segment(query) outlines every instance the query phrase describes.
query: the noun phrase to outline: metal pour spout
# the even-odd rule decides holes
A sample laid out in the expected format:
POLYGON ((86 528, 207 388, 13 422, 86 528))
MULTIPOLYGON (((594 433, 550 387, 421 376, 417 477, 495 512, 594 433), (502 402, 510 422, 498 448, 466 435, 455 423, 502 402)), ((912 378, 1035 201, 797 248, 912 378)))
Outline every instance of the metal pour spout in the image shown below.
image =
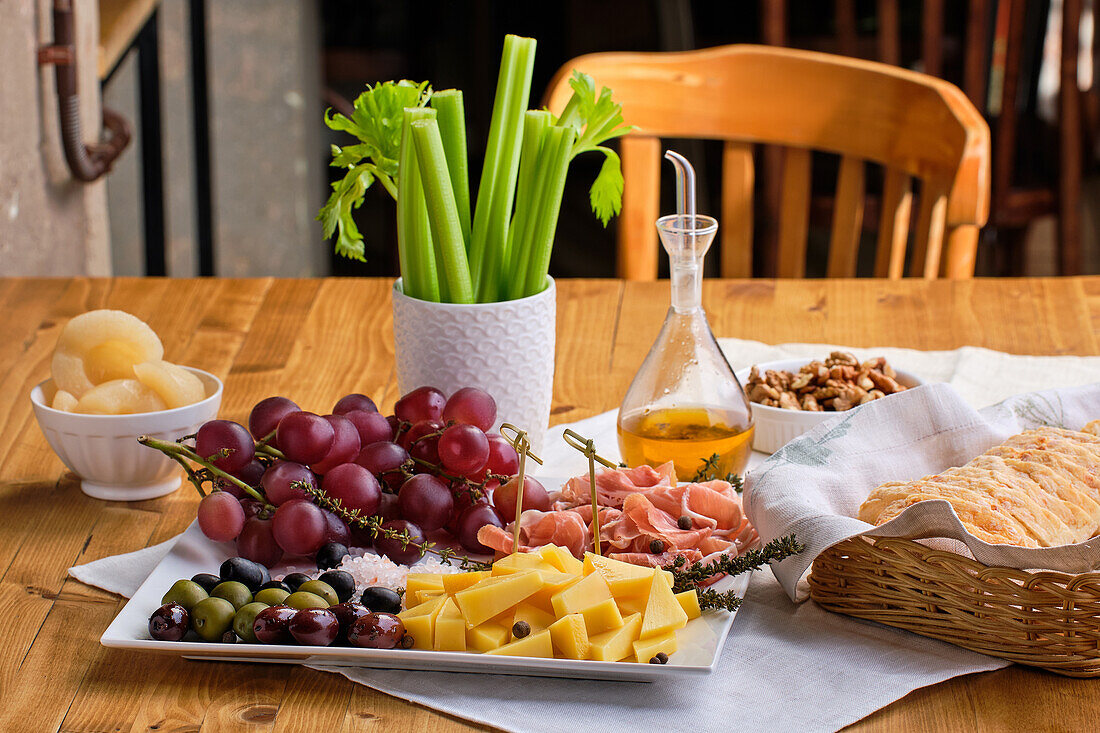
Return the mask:
POLYGON ((688 229, 695 227, 696 201, 696 181, 695 172, 689 161, 682 155, 672 150, 667 150, 664 157, 673 164, 676 174, 676 187, 677 213, 680 218, 680 223, 683 228, 688 229))

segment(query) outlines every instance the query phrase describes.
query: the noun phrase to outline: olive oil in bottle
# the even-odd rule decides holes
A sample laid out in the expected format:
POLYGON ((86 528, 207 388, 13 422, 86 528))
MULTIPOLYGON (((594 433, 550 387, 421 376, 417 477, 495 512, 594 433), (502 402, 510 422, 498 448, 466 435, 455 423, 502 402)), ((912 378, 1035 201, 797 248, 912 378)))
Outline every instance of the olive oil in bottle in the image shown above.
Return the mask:
POLYGON ((684 407, 640 412, 620 417, 617 427, 623 458, 631 466, 646 464, 655 466, 673 460, 678 479, 684 481, 692 479, 702 466, 702 460, 717 454, 718 460, 714 473, 720 478, 730 473, 742 474, 750 456, 754 428, 751 423, 723 411, 699 407, 684 407))
POLYGON ((621 404, 617 428, 621 454, 628 465, 658 465, 673 460, 679 480, 691 480, 711 456, 718 455, 717 469, 707 471, 723 478, 727 473, 740 474, 745 469, 752 447, 753 425, 750 407, 743 390, 712 333, 702 306, 703 260, 717 230, 717 220, 694 212, 694 171, 684 158, 671 151, 665 154, 676 165, 679 213, 657 220, 658 233, 670 260, 671 302, 659 335, 635 376, 621 404))

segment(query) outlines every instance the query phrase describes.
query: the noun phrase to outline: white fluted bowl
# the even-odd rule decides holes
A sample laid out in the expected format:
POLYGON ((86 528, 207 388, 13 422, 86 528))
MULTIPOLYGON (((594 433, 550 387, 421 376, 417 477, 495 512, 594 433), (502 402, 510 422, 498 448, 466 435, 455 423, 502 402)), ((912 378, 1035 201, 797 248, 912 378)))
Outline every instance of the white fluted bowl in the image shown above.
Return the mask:
MULTIPOLYGON (((786 409, 750 402, 754 424, 753 448, 757 451, 770 454, 775 452, 788 442, 812 429, 823 422, 841 413, 830 411, 805 411, 786 409)), ((797 372, 812 360, 803 358, 761 363, 757 365, 762 374, 768 370, 797 372)), ((908 388, 917 387, 925 382, 911 372, 895 369, 897 382, 908 388)), ((752 368, 745 368, 736 372, 737 380, 745 386, 752 368)), ((889 399, 889 395, 882 399, 889 399)))
POLYGON ((37 422, 48 443, 67 468, 80 477, 82 492, 100 499, 127 501, 150 499, 171 493, 181 484, 179 465, 158 451, 139 444, 136 439, 142 435, 170 441, 195 433, 202 424, 216 417, 221 401, 223 386, 218 377, 198 369, 185 367, 203 382, 208 397, 191 405, 155 412, 118 415, 81 414, 52 409, 45 402, 42 382, 33 388, 30 395, 37 422))
POLYGON ((535 453, 541 448, 548 427, 553 385, 556 331, 556 292, 554 280, 548 277, 548 287, 538 294, 517 300, 479 304, 435 303, 412 298, 403 293, 400 278, 395 282, 393 290, 393 321, 399 388, 403 394, 421 386, 434 386, 448 396, 462 387, 477 387, 490 393, 497 401, 497 429, 501 422, 509 422, 527 431, 535 453))

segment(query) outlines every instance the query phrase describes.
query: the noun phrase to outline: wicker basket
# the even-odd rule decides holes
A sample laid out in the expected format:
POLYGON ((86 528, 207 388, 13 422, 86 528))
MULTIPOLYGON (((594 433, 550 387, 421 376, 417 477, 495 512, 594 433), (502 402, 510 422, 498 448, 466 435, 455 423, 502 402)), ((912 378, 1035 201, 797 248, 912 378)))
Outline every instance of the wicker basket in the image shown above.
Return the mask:
POLYGON ((1032 572, 988 566, 950 552, 934 550, 910 540, 855 537, 831 547, 815 559, 809 580, 812 598, 828 610, 901 628, 918 634, 944 640, 964 648, 1073 677, 1100 677, 1100 573, 1070 574, 1054 572, 1032 572))

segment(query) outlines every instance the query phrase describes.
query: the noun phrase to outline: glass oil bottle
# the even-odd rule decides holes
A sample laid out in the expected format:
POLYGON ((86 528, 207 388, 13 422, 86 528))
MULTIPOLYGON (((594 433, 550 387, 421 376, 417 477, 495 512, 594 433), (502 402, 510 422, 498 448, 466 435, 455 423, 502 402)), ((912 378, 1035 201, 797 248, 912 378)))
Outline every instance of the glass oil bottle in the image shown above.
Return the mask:
POLYGON ((701 303, 704 258, 718 228, 716 219, 695 213, 694 172, 688 160, 670 150, 665 155, 676 167, 678 214, 661 217, 656 223, 660 239, 670 258, 671 304, 658 336, 628 390, 620 408, 617 426, 621 454, 629 466, 645 464, 656 466, 673 460, 679 481, 692 480, 708 460, 707 473, 719 477, 744 472, 751 451, 753 428, 750 406, 746 396, 711 331, 701 303))

